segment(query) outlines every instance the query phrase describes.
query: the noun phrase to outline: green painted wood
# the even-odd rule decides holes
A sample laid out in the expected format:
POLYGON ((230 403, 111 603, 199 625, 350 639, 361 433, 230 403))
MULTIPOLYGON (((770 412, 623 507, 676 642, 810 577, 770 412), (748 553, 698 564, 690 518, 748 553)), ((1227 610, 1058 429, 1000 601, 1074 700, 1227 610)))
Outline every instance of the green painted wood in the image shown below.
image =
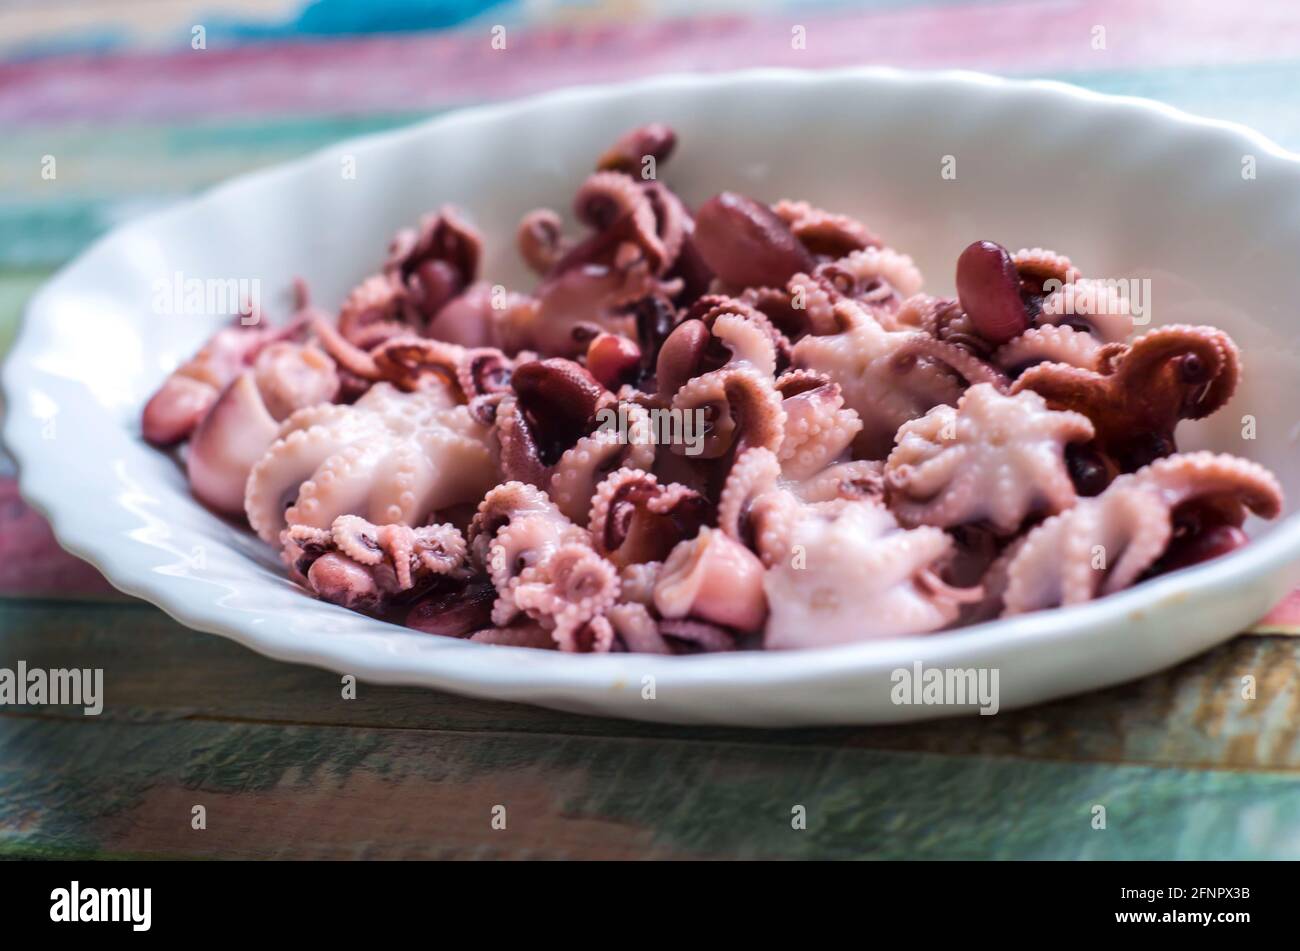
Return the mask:
POLYGON ((170 205, 184 197, 245 172, 281 163, 350 137, 389 129, 429 117, 429 113, 214 121, 177 125, 129 123, 60 125, 19 129, 0 138, 0 267, 54 267, 73 257, 88 243, 123 222, 170 205), (41 177, 46 156, 54 158, 54 178, 41 177))
POLYGON ((76 722, 0 716, 0 855, 45 857, 416 858, 483 857, 539 858, 714 857, 772 858, 1297 858, 1300 853, 1300 776, 1065 764, 809 746, 528 734, 469 735, 443 732, 188 721, 176 723, 76 722), (190 827, 195 805, 206 809, 206 830, 190 827), (506 829, 492 829, 493 809, 505 806, 506 829), (806 830, 791 827, 796 806, 807 813, 806 830), (1092 828, 1096 806, 1105 808, 1106 829, 1092 828))
POLYGON ((28 300, 36 290, 50 276, 50 269, 33 269, 31 270, 0 270, 0 360, 4 357, 12 343, 20 323, 22 314, 28 300))
MULTIPOLYGON (((343 700, 338 674, 271 661, 220 637, 190 631, 151 607, 135 601, 97 605, 58 601, 0 600, 0 666, 13 668, 19 659, 40 668, 99 667, 104 669, 106 706, 98 722, 217 720, 486 734, 528 733, 665 739, 684 743, 705 739, 736 744, 918 752, 951 756, 1208 769, 1300 771, 1300 641, 1291 638, 1243 637, 1161 674, 1126 685, 1020 711, 894 727, 779 730, 688 728, 579 716, 520 705, 469 699, 437 691, 363 684, 356 700, 343 700), (1255 677, 1255 700, 1242 699, 1242 677, 1255 677)), ((78 710, 46 707, 28 714, 84 722, 78 710)))

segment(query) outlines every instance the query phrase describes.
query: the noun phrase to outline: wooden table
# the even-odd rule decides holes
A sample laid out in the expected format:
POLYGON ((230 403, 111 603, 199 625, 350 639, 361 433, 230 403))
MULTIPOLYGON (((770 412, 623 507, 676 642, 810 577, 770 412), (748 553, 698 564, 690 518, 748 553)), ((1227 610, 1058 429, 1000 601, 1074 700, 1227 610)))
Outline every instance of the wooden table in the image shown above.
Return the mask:
MULTIPOLYGON (((11 478, 0 481, 0 667, 104 667, 106 707, 98 718, 61 708, 0 707, 0 856, 330 857, 911 857, 1209 858, 1300 857, 1300 639, 1246 635, 1181 667, 1129 685, 1020 712, 894 728, 769 731, 677 728, 589 718, 426 691, 361 685, 356 700, 344 700, 338 675, 270 661, 217 637, 190 632, 147 604, 113 593, 95 572, 58 551, 43 522, 17 499, 11 478), (794 807, 806 809, 807 829, 791 828, 794 807), (1255 678, 1255 699, 1242 698, 1245 676, 1255 678), (1094 828, 1095 806, 1105 806, 1106 829, 1094 828), (194 829, 194 807, 203 806, 207 828, 194 829)), ((599 80, 699 65, 833 65, 862 59, 912 66, 954 65, 1064 78, 1107 91, 1152 95, 1203 113, 1246 121, 1294 148, 1300 145, 1300 14, 1287 0, 1258 4, 1247 19, 1229 5, 1169 7, 1158 2, 959 4, 935 8, 799 11, 809 49, 789 49, 791 15, 774 10, 671 24, 613 17, 596 28, 568 9, 531 25, 523 7, 501 6, 456 31, 302 40, 304 32, 338 33, 307 17, 264 28, 273 42, 241 46, 236 31, 212 29, 205 52, 162 42, 212 2, 120 0, 82 10, 100 24, 127 25, 125 46, 109 57, 69 54, 22 59, 76 3, 1 13, 0 135, 0 348, 9 341, 23 301, 48 273, 112 223, 239 171, 298 154, 347 134, 396 125, 430 111, 581 79, 599 80), (486 60, 482 34, 498 16, 515 30, 520 56, 486 60), (56 155, 60 178, 40 180, 40 159, 56 155), (1107 27, 1107 49, 1090 49, 1091 27, 1107 27)))

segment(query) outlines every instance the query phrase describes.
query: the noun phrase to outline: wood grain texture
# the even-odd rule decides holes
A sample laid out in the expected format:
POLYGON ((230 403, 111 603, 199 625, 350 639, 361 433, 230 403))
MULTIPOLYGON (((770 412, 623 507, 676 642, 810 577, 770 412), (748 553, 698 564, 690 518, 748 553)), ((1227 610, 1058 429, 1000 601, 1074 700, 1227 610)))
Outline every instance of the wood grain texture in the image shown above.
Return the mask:
POLYGON ((763 858, 1293 858, 1300 854, 1300 799, 1294 776, 1067 764, 794 745, 526 734, 467 735, 441 731, 353 729, 213 722, 72 724, 35 718, 1 717, 0 724, 0 853, 15 856, 294 858, 661 858, 710 857, 763 858), (207 829, 191 829, 193 806, 205 807, 207 829), (1105 806, 1107 829, 1092 829, 1093 808, 1105 806), (807 829, 792 829, 793 809, 806 810, 807 829), (496 806, 505 807, 506 829, 490 826, 496 806))
POLYGON ((697 730, 573 716, 416 690, 361 685, 357 700, 344 701, 336 675, 268 661, 220 639, 186 632, 148 608, 0 603, 4 666, 21 657, 36 666, 103 666, 107 701, 104 716, 88 718, 69 708, 8 708, 0 716, 0 855, 29 857, 422 858, 471 857, 1271 858, 1300 857, 1300 757, 1295 734, 1295 641, 1243 639, 1174 671, 1131 686, 1017 713, 901 728, 779 731, 697 730), (1261 673, 1260 699, 1248 710, 1238 700, 1240 674, 1261 673), (205 806, 207 830, 190 828, 194 805, 205 806), (790 827, 794 807, 807 810, 806 830, 790 827), (1106 807, 1107 829, 1091 828, 1096 805, 1106 807), (497 805, 506 808, 506 830, 490 825, 497 805))
MULTIPOLYGON (((954 756, 1206 769, 1300 772, 1300 642, 1288 638, 1244 637, 1161 674, 1126 685, 1020 711, 894 727, 782 730, 691 728, 580 716, 521 705, 469 699, 424 689, 363 685, 356 700, 342 699, 339 675, 307 667, 273 662, 222 638, 190 631, 153 608, 134 601, 92 605, 64 601, 0 600, 0 667, 14 667, 19 658, 38 668, 97 667, 104 669, 106 705, 97 721, 157 722, 213 719, 268 724, 306 724, 349 728, 630 737, 915 752, 954 756), (1243 697, 1246 676, 1253 678, 1254 700, 1243 697)), ((50 707, 22 712, 84 724, 79 709, 50 707)))

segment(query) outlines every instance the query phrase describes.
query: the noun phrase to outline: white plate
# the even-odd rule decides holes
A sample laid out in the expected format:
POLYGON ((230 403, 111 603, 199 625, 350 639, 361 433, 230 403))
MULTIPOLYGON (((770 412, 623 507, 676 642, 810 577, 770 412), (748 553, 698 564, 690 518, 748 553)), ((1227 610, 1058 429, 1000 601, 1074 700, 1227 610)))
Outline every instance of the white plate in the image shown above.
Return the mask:
POLYGON ((475 645, 416 633, 310 599, 286 579, 273 554, 249 534, 217 519, 191 500, 180 468, 139 439, 140 407, 162 378, 221 322, 219 318, 159 317, 151 309, 153 282, 169 276, 258 278, 269 295, 301 273, 327 308, 377 265, 391 232, 444 201, 466 207, 489 238, 486 275, 510 285, 529 286, 511 245, 520 213, 542 204, 565 209, 600 149, 631 124, 662 119, 678 129, 681 145, 662 175, 691 203, 727 187, 770 200, 790 196, 858 215, 920 263, 932 290, 950 290, 954 258, 974 238, 1062 250, 1091 276, 1151 278, 1157 323, 1210 322, 1229 330, 1243 347, 1248 372, 1243 390, 1209 426, 1183 427, 1185 448, 1217 448, 1258 459, 1279 474, 1292 499, 1300 499, 1300 472, 1292 465, 1300 387, 1294 356, 1294 273, 1300 257, 1300 159, 1241 126, 1197 119, 1156 103, 1098 95, 1056 83, 1005 81, 968 73, 920 74, 866 69, 811 73, 768 70, 731 75, 660 78, 624 86, 572 90, 516 103, 462 111, 398 132, 355 140, 276 169, 241 178, 187 203, 117 230, 64 269, 34 297, 3 377, 9 410, 4 437, 20 464, 22 493, 49 518, 62 545, 96 565, 120 589, 150 601, 191 627, 224 635, 274 658, 319 665, 369 681, 421 685, 578 711, 663 721, 763 725, 901 721, 963 711, 891 702, 891 672, 914 665, 997 668, 1002 710, 1155 672, 1220 642, 1264 614, 1300 577, 1300 520, 1255 527, 1256 541, 1238 553, 1085 606, 931 636, 823 650, 681 657, 583 656, 475 645), (1244 414, 1256 416, 1257 440, 1240 438, 1244 414), (941 177, 946 155, 956 159, 956 180, 941 177))

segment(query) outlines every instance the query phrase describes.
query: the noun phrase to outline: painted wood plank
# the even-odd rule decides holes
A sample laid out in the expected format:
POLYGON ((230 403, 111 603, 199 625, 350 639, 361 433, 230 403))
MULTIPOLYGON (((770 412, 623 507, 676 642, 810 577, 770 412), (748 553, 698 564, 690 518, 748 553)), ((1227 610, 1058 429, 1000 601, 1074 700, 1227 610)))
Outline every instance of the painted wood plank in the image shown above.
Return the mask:
POLYGON ((11 57, 27 57, 72 51, 100 51, 145 48, 174 48, 191 43, 193 26, 204 25, 211 42, 227 45, 315 35, 322 36, 383 32, 387 33, 444 28, 492 9, 515 20, 522 14, 556 15, 569 4, 554 2, 536 4, 488 0, 226 0, 11 0, 0 6, 0 51, 11 57))
MULTIPOLYGON (((149 722, 210 719, 466 733, 549 733, 694 741, 705 738, 737 744, 919 752, 946 756, 1112 763, 1193 769, 1257 770, 1300 773, 1300 641, 1255 636, 1239 639, 1164 673, 1123 686, 1020 711, 895 727, 779 730, 688 728, 580 716, 518 705, 462 698, 436 691, 362 684, 355 700, 343 700, 339 674, 269 660, 221 638, 190 631, 140 602, 92 606, 52 601, 0 600, 0 666, 14 669, 19 659, 41 669, 96 667, 104 669, 105 711, 97 721, 149 722), (1254 699, 1243 698, 1243 677, 1253 677, 1254 699)), ((84 720, 77 709, 49 707, 29 709, 26 714, 84 720)))
POLYGON ((690 742, 563 735, 469 736, 436 732, 206 722, 94 724, 0 716, 0 855, 33 857, 414 858, 1297 858, 1300 850, 1300 779, 1290 775, 1038 762, 786 745, 748 746, 707 740, 690 742), (206 830, 192 829, 193 807, 205 808, 206 830), (1105 808, 1106 829, 1092 828, 1095 807, 1105 808), (802 806, 807 828, 794 829, 791 819, 802 806), (505 829, 491 826, 504 807, 505 829))
POLYGON ((27 300, 48 277, 51 272, 47 269, 33 269, 28 271, 0 270, 0 361, 2 361, 16 335, 27 300))
MULTIPOLYGON (((240 173, 291 159, 345 138, 400 126, 428 116, 426 112, 387 111, 359 116, 236 117, 217 119, 197 115, 178 123, 135 121, 18 126, 0 140, 0 268, 55 267, 72 257, 88 243, 117 224, 158 208, 240 173), (58 176, 53 180, 40 179, 41 161, 46 154, 56 157, 58 176)), ((1300 61, 1148 71, 1066 72, 1055 75, 1100 91, 1141 95, 1166 101, 1192 112, 1246 123, 1291 148, 1300 150, 1300 91, 1293 82, 1300 61)))
POLYGON ((241 173, 287 161, 342 139, 403 125, 420 116, 387 114, 358 117, 242 120, 230 122, 198 122, 176 126, 130 123, 116 125, 76 124, 38 129, 18 129, 0 138, 0 269, 54 268, 72 258, 91 241, 124 222, 168 206, 185 197, 241 173), (43 178, 41 172, 47 157, 54 159, 54 178, 43 178))
POLYGON ((363 112, 402 107, 420 109, 512 96, 579 82, 600 82, 660 72, 731 69, 759 65, 822 67, 870 62, 922 68, 965 67, 1033 74, 1094 69, 1157 68, 1212 62, 1235 63, 1294 57, 1300 52, 1300 10, 1286 0, 1255 3, 1248 18, 1229 4, 1185 5, 1172 17, 1166 0, 1102 0, 1092 3, 1022 2, 753 16, 721 16, 515 31, 504 49, 493 49, 489 21, 463 31, 312 42, 287 42, 140 55, 71 55, 0 64, 0 123, 140 118, 188 119, 199 101, 212 114, 363 112), (806 27, 804 48, 792 42, 793 25, 806 27), (1092 43, 1097 25, 1107 29, 1104 50, 1092 43))
POLYGON ((0 596, 19 594, 26 596, 51 595, 72 598, 124 598, 89 564, 67 553, 58 545, 46 520, 21 500, 14 479, 0 478, 0 596))

